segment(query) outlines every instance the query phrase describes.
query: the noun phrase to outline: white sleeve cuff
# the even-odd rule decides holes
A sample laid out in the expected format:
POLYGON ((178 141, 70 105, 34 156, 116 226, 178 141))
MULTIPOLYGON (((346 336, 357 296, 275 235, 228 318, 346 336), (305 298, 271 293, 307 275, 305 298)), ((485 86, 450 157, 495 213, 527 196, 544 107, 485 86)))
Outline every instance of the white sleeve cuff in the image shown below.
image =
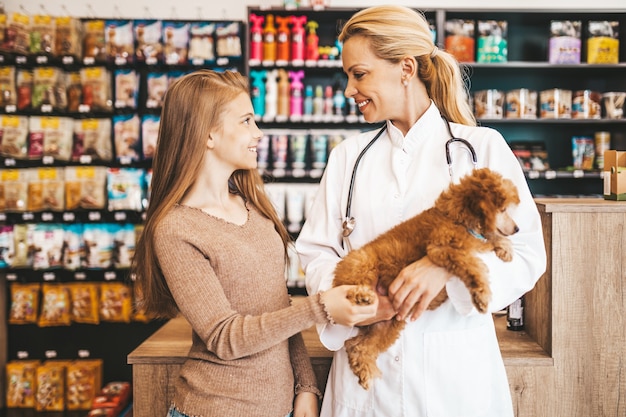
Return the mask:
POLYGON ((317 329, 321 343, 328 349, 332 351, 340 350, 343 347, 346 340, 356 335, 358 331, 358 329, 354 327, 344 326, 345 325, 318 324, 317 329))

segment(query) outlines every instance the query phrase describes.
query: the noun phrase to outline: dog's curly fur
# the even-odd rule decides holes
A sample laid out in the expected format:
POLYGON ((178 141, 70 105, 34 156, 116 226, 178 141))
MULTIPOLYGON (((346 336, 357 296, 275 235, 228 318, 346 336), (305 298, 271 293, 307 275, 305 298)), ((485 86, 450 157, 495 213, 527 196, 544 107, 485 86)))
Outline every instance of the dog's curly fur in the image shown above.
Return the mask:
MULTIPOLYGON (((368 304, 373 303, 377 286, 385 291, 403 268, 425 256, 434 264, 444 268, 463 281, 471 294, 473 303, 478 311, 485 313, 491 298, 486 265, 474 254, 493 250, 502 261, 511 261, 513 255, 512 244, 507 237, 517 232, 518 227, 506 211, 510 206, 520 204, 517 189, 512 181, 487 168, 481 168, 462 178, 457 184, 453 184, 437 198, 434 206, 396 226, 360 248, 351 252, 336 265, 333 285, 358 284, 357 289, 351 291, 348 297, 355 304, 368 304)), ((369 389, 373 378, 382 375, 376 364, 377 356, 388 349, 397 339, 406 322, 393 319, 361 327, 358 335, 346 341, 345 346, 351 367, 363 388, 369 389)), ((431 303, 427 309, 435 309, 448 298, 444 288, 431 303)))

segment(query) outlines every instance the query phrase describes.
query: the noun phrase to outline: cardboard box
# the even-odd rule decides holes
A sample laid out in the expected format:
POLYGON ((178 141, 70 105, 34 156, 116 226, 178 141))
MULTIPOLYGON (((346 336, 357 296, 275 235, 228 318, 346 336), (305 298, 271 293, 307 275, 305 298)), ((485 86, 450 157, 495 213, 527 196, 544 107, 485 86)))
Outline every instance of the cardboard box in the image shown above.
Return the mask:
POLYGON ((607 150, 604 154, 604 199, 609 200, 626 200, 626 151, 607 150))

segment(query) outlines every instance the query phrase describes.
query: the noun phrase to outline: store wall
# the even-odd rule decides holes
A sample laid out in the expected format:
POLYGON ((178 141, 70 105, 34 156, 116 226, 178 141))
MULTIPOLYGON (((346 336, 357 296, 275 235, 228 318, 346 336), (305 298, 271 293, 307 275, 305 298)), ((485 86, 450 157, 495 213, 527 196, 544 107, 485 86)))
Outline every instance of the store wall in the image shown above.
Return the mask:
MULTIPOLYGON (((68 15, 80 17, 143 18, 206 19, 246 20, 248 6, 283 6, 283 0, 128 0, 107 1, 87 0, 4 0, 5 9, 10 12, 21 11, 31 15, 41 13, 48 13, 54 15, 68 15)), ((478 9, 483 8, 514 9, 563 9, 624 10, 626 6, 625 0, 552 0, 548 2, 544 0, 506 0, 495 3, 491 0, 474 0, 469 7, 466 0, 397 0, 392 3, 423 9, 448 8, 478 9)), ((333 7, 341 7, 352 8, 389 3, 388 1, 372 0, 325 0, 333 7)), ((302 0, 301 4, 308 4, 308 0, 302 0)))

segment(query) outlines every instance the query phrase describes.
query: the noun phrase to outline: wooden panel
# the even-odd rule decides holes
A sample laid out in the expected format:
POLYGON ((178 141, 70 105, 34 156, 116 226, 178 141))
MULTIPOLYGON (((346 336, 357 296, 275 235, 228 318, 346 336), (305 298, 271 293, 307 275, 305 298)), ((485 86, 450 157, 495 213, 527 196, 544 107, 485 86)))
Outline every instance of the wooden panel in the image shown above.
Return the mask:
POLYGON ((6 380, 6 364, 8 359, 7 346, 7 333, 8 335, 7 322, 8 318, 6 314, 9 308, 5 308, 5 300, 11 301, 8 294, 8 287, 5 273, 0 273, 0 393, 3 393, 0 397, 0 409, 4 407, 5 403, 6 395, 5 395, 7 387, 5 386, 6 380))
POLYGON ((145 364, 135 364, 133 367, 133 417, 150 417, 165 416, 173 398, 174 394, 174 384, 182 365, 169 364, 153 365, 145 364))

